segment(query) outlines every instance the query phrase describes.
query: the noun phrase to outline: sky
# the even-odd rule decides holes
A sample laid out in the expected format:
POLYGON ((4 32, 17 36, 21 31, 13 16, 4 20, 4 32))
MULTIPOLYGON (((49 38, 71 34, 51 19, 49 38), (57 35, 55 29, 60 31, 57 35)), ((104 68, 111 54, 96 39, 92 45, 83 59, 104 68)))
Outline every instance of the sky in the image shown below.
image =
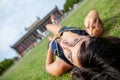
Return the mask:
POLYGON ((9 46, 11 46, 21 38, 26 32, 24 28, 27 27, 28 27, 37 20, 37 17, 44 18, 56 5, 61 11, 63 8, 63 6, 66 0, 0 0, 0 61, 3 61, 5 59, 10 59, 14 57, 18 56, 16 52, 9 46))

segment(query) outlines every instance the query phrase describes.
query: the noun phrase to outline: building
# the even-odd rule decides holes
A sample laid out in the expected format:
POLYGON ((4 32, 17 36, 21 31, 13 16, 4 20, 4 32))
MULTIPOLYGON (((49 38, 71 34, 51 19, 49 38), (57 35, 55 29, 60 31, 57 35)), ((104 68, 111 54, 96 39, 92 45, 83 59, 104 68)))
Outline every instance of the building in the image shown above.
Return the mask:
POLYGON ((11 47, 21 56, 22 56, 32 48, 33 48, 38 40, 42 40, 47 34, 48 31, 46 30, 45 25, 52 22, 50 20, 50 15, 53 14, 59 19, 62 19, 60 18, 64 15, 63 14, 56 6, 52 11, 45 16, 42 20, 38 17, 37 16, 37 20, 28 28, 26 28, 24 29, 28 32, 20 39, 12 46, 11 47))

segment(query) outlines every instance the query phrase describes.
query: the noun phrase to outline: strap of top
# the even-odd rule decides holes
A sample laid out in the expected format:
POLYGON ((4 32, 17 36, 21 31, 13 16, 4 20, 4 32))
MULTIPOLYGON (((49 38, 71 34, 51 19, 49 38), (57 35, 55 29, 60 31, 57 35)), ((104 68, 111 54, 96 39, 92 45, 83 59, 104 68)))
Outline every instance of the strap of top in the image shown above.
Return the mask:
POLYGON ((71 27, 64 27, 60 29, 59 32, 62 36, 63 32, 70 31, 79 35, 90 35, 84 30, 79 29, 81 28, 71 27))

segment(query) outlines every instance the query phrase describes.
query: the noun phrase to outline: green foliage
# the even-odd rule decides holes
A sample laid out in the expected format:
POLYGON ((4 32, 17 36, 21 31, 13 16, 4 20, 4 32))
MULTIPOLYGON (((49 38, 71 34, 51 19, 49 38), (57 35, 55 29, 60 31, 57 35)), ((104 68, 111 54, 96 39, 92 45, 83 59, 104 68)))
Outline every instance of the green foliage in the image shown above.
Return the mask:
POLYGON ((104 36, 110 35, 111 36, 116 36, 120 37, 120 17, 119 12, 120 14, 120 8, 118 7, 120 7, 119 3, 120 5, 120 0, 110 0, 112 1, 106 0, 96 0, 92 1, 94 0, 88 1, 90 0, 84 0, 84 3, 81 3, 79 6, 79 7, 69 14, 67 18, 66 18, 62 21, 62 25, 67 26, 65 25, 71 26, 80 27, 78 28, 84 29, 84 19, 86 15, 87 15, 89 11, 94 9, 98 10, 100 18, 101 18, 104 24, 103 28, 104 30, 104 36))
MULTIPOLYGON (((107 35, 116 36, 120 37, 120 14, 119 16, 120 10, 120 0, 88 0, 84 0, 77 8, 70 13, 67 17, 63 19, 61 24, 64 26, 73 26, 78 27, 82 29, 84 29, 84 19, 86 15, 87 15, 90 10, 94 9, 98 10, 99 13, 102 20, 104 24, 104 27, 103 27, 105 34, 104 32, 105 37, 107 35)), ((16 64, 15 64, 6 71, 0 78, 0 80, 70 80, 70 75, 71 73, 69 72, 65 74, 60 77, 58 77, 52 76, 46 72, 45 65, 46 53, 47 55, 48 39, 46 38, 41 42, 33 49, 28 53, 16 64)), ((50 36, 52 36, 51 34, 50 36)))
POLYGON ((66 0, 66 3, 64 5, 64 12, 70 11, 68 10, 71 8, 73 8, 73 5, 79 2, 81 0, 66 0))
POLYGON ((11 66, 14 62, 14 60, 12 59, 6 59, 0 63, 0 75, 11 66))
POLYGON ((0 63, 0 76, 5 70, 4 66, 0 63))

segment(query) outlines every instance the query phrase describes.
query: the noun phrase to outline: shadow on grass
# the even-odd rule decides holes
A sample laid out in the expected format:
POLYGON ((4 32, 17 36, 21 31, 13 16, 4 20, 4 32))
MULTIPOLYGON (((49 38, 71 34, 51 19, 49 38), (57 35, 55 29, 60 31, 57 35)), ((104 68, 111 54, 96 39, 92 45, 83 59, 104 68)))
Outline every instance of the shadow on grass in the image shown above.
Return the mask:
POLYGON ((107 34, 108 34, 109 31, 119 24, 120 24, 120 20, 118 19, 120 19, 120 15, 118 14, 114 16, 111 16, 110 18, 103 20, 103 25, 104 23, 103 27, 104 26, 103 28, 105 36, 107 34))

